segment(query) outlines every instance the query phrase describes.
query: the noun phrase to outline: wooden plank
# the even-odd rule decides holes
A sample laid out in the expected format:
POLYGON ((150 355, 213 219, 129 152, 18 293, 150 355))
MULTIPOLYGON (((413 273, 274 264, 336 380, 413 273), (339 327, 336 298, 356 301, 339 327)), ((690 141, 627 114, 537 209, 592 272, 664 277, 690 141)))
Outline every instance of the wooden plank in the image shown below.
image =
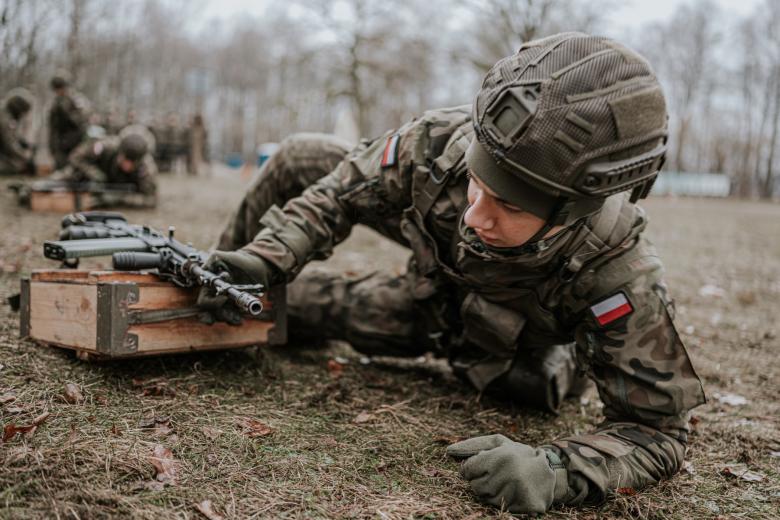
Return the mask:
POLYGON ((134 271, 93 271, 88 273, 88 283, 101 283, 110 282, 135 283, 141 286, 150 286, 175 287, 170 283, 153 274, 134 271))
POLYGON ((174 286, 170 283, 165 283, 158 286, 139 286, 139 301, 135 304, 131 305, 129 309, 157 310, 160 309, 171 309, 196 306, 198 288, 186 289, 174 286))
POLYGON ((70 212, 87 210, 91 208, 93 204, 90 194, 86 193, 80 194, 81 207, 77 209, 76 196, 73 192, 58 191, 54 192, 44 192, 32 191, 30 199, 30 206, 33 212, 39 212, 72 213, 70 212))
POLYGON ((33 339, 92 350, 96 349, 97 297, 96 286, 46 282, 30 282, 30 335, 33 339))
POLYGON ((245 320, 241 326, 232 326, 225 323, 216 323, 212 325, 204 324, 193 318, 174 320, 166 322, 130 326, 128 333, 138 335, 138 354, 156 352, 160 353, 181 352, 195 350, 218 349, 263 344, 267 342, 268 332, 275 324, 254 320, 245 320))
POLYGON ((85 281, 90 275, 90 271, 71 269, 59 269, 55 270, 34 270, 31 274, 31 282, 56 282, 79 281, 85 281))

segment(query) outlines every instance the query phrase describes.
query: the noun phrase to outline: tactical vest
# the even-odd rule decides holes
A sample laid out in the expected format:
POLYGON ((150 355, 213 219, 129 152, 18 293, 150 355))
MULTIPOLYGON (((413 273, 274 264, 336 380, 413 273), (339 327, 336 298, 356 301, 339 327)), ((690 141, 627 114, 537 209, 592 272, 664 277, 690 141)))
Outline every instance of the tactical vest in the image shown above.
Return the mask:
MULTIPOLYGON (((645 250, 636 239, 646 224, 643 211, 627 201, 624 194, 612 195, 597 214, 551 237, 522 248, 518 254, 506 255, 491 251, 461 221, 467 205, 466 192, 468 182, 464 155, 473 135, 469 105, 447 110, 448 117, 442 120, 434 110, 422 116, 419 139, 413 157, 412 204, 403 214, 400 230, 414 253, 410 268, 417 276, 414 298, 424 300, 448 287, 447 294, 456 294, 459 322, 454 328, 458 338, 452 343, 460 346, 456 358, 461 357, 466 377, 480 390, 508 370, 517 348, 537 348, 572 342, 576 317, 581 316, 590 304, 593 289, 598 283, 594 276, 595 268, 610 260, 625 263, 644 257, 655 257, 654 252, 645 250), (574 317, 569 323, 563 315, 574 317), (453 112, 461 114, 453 119, 453 112)), ((609 282, 617 286, 630 281, 633 276, 630 269, 623 269, 619 278, 609 282)), ((453 365, 457 369, 459 361, 454 358, 453 365)))

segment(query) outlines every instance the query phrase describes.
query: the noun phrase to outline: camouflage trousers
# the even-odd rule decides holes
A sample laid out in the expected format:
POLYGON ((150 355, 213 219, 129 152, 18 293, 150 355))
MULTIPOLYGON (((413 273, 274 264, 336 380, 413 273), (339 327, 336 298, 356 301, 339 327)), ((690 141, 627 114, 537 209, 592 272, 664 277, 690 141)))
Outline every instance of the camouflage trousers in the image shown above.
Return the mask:
MULTIPOLYGON (((323 269, 303 271, 287 288, 289 334, 291 341, 317 342, 329 339, 345 340, 365 355, 416 356, 429 352, 449 357, 454 370, 459 376, 459 366, 464 366, 463 358, 457 358, 449 340, 458 335, 459 317, 451 294, 437 294, 422 300, 413 296, 417 275, 411 269, 403 275, 387 272, 376 272, 358 275, 323 269)), ((299 195, 310 185, 333 170, 350 149, 349 145, 333 136, 322 134, 296 134, 284 140, 277 151, 268 159, 252 182, 238 208, 230 218, 214 248, 221 250, 235 250, 250 242, 261 229, 260 218, 273 204, 283 208, 286 201, 299 195)), ((520 350, 513 360, 504 360, 513 367, 492 384, 492 389, 505 395, 523 396, 524 404, 554 411, 575 383, 574 345, 559 345, 541 352, 525 352, 520 350)), ((458 352, 468 351, 466 365, 481 356, 474 345, 459 345, 458 352)))

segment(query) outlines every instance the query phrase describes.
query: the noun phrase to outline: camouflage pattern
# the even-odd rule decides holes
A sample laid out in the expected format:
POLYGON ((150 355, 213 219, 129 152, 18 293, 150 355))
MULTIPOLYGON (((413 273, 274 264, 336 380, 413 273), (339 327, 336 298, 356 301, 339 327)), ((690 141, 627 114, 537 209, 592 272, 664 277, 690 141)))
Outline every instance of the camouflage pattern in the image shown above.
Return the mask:
POLYGON ((119 169, 118 159, 120 152, 120 137, 112 136, 101 139, 84 142, 71 153, 66 167, 53 173, 52 178, 56 180, 71 180, 77 182, 93 182, 111 184, 135 184, 138 193, 117 193, 95 194, 104 200, 97 201, 102 205, 108 206, 115 205, 121 205, 145 207, 152 207, 156 206, 157 178, 157 168, 153 158, 147 153, 140 159, 135 170, 129 174, 119 169))
POLYGON ((67 163, 69 154, 86 138, 88 125, 88 104, 85 98, 78 93, 66 93, 56 95, 49 113, 49 147, 57 169, 64 167, 67 163))
POLYGON ((473 135, 469 106, 428 112, 399 129, 372 141, 364 141, 344 156, 344 148, 321 136, 296 136, 287 140, 262 169, 216 245, 221 249, 241 248, 265 258, 293 281, 288 291, 292 333, 344 339, 363 352, 414 356, 428 349, 449 358, 455 371, 482 391, 501 381, 521 353, 538 352, 576 341, 578 364, 596 383, 605 406, 606 424, 598 432, 563 439, 548 446, 566 465, 572 491, 564 501, 571 504, 601 500, 617 487, 640 487, 675 474, 682 464, 690 409, 704 402, 703 390, 673 323, 673 308, 663 281, 663 269, 655 250, 643 233, 647 222, 644 212, 621 194, 609 197, 599 212, 549 238, 510 250, 492 250, 462 223, 468 181, 464 155, 473 135), (336 273, 300 271, 310 260, 327 258, 357 223, 365 224, 413 251, 406 274, 377 273, 345 278, 336 273), (633 306, 635 312, 601 327, 589 307, 621 291, 633 306), (385 168, 390 138, 399 135, 397 153, 385 168))
POLYGON ((8 109, 4 104, 0 111, 0 175, 12 175, 24 173, 32 173, 33 148, 19 135, 19 121, 8 109))

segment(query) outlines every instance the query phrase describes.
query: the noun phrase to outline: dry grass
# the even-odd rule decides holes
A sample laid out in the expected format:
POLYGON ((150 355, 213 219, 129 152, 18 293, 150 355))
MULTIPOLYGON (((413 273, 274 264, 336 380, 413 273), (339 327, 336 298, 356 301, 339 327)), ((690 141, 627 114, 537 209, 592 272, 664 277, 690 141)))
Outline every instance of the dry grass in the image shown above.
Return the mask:
MULTIPOLYGON (((501 431, 531 444, 586 430, 599 420, 599 400, 567 404, 559 418, 514 408, 479 397, 427 363, 406 371, 380 364, 362 365, 347 346, 335 344, 322 351, 295 347, 210 353, 100 364, 81 363, 68 353, 18 340, 18 316, 3 305, 0 311, 0 395, 14 395, 16 400, 0 405, 2 424, 27 424, 46 410, 52 414, 35 432, 0 445, 0 518, 204 518, 194 505, 208 499, 225 518, 464 518, 509 517, 475 502, 457 473, 457 464, 444 455, 444 446, 452 439, 501 431), (175 485, 154 484, 155 470, 150 458, 157 443, 171 449, 177 465, 175 485), (271 434, 250 437, 241 421, 252 417, 271 428, 271 434), (85 401, 70 405, 62 395, 67 382, 79 384, 85 401), (328 370, 327 361, 337 355, 350 359, 339 378, 328 370)), ((580 510, 557 509, 550 516, 565 518, 777 518, 780 504, 780 459, 770 453, 780 451, 778 408, 780 275, 780 206, 744 202, 665 199, 648 201, 652 233, 667 264, 669 284, 678 301, 679 322, 711 401, 696 411, 698 422, 689 447, 691 470, 638 495, 616 497, 602 506, 580 510), (741 462, 766 477, 758 483, 720 475, 723 464, 741 462), (721 404, 713 395, 731 392, 748 398, 744 407, 721 404), (699 289, 709 283, 725 290, 722 297, 702 296, 699 289)), ((240 198, 241 182, 225 173, 219 178, 187 184, 182 178, 163 178, 163 203, 156 213, 130 213, 132 220, 143 220, 161 228, 176 223, 179 234, 204 248, 213 240, 230 208, 240 198)), ((3 226, 0 233, 0 297, 17 292, 19 276, 34 268, 54 267, 40 255, 42 240, 55 236, 58 217, 23 212, 4 191, 0 196, 3 226)), ((360 229, 331 261, 337 269, 360 264, 381 268, 400 268, 405 252, 360 229)))

